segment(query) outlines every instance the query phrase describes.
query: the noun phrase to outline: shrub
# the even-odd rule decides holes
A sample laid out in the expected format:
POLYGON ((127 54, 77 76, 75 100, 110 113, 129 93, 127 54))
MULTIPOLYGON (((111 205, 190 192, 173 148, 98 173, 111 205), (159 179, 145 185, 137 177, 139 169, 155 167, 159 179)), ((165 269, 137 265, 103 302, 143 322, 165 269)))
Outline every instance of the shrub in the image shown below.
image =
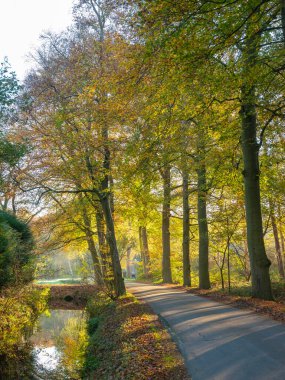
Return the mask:
POLYGON ((17 218, 13 215, 3 211, 0 211, 0 288, 14 284, 25 284, 32 281, 35 267, 35 256, 33 250, 34 243, 33 242, 33 237, 27 224, 17 218))

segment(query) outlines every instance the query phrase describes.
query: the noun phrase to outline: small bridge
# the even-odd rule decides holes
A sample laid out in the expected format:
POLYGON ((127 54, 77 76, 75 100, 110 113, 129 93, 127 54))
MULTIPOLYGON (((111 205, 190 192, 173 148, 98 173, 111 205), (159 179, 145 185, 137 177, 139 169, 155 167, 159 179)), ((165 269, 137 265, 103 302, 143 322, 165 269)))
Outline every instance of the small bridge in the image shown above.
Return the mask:
POLYGON ((40 288, 44 288, 48 287, 50 289, 49 306, 52 309, 65 309, 74 310, 83 309, 86 305, 88 298, 96 293, 97 289, 96 285, 70 284, 63 285, 61 284, 39 284, 35 286, 40 288))

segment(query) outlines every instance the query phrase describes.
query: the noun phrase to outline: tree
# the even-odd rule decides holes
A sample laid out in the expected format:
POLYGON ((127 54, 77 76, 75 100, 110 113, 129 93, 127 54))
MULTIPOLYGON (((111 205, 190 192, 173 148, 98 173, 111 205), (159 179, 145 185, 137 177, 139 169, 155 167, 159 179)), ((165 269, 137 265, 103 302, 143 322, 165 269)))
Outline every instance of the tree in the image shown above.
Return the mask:
POLYGON ((202 104, 209 109, 216 102, 232 104, 232 113, 238 122, 237 108, 239 107, 241 120, 240 125, 242 150, 243 154, 246 214, 248 231, 247 236, 252 269, 252 288, 254 296, 267 299, 272 298, 269 274, 269 262, 265 251, 262 232, 261 202, 259 184, 259 167, 258 158, 259 150, 265 130, 271 125, 273 119, 279 117, 279 110, 285 106, 277 97, 269 97, 267 92, 273 90, 272 83, 279 87, 282 93, 280 56, 281 52, 280 46, 285 41, 279 39, 282 28, 280 20, 280 8, 282 13, 282 4, 279 2, 254 0, 246 3, 226 1, 221 4, 190 1, 171 6, 166 2, 139 3, 140 32, 146 40, 147 54, 154 56, 167 64, 177 65, 181 74, 190 86, 197 77, 197 68, 205 77, 198 76, 199 85, 206 82, 212 92, 202 91, 202 104), (208 66, 214 67, 213 75, 208 76, 208 66), (259 124, 263 117, 266 121, 263 126, 259 124), (256 138, 259 132, 261 141, 256 138), (223 88, 219 85, 223 79, 223 88), (257 116, 256 108, 260 111, 257 116), (274 58, 271 57, 274 50, 274 58))
POLYGON ((71 35, 55 36, 48 35, 39 57, 39 62, 42 66, 38 72, 30 75, 26 83, 28 92, 33 101, 33 105, 28 110, 27 116, 31 122, 26 131, 27 135, 37 134, 38 139, 34 147, 34 162, 36 166, 40 163, 42 174, 36 180, 45 193, 85 194, 97 210, 97 217, 103 216, 105 231, 104 238, 108 245, 112 264, 114 288, 117 296, 123 294, 125 290, 123 281, 115 232, 113 209, 112 205, 113 193, 111 178, 116 182, 116 155, 122 144, 120 140, 124 133, 123 123, 129 108, 129 103, 120 80, 125 75, 127 59, 126 54, 130 46, 118 36, 114 34, 106 35, 98 41, 91 33, 84 42, 84 52, 78 40, 79 36, 75 33, 71 35), (56 148, 49 157, 42 157, 43 149, 52 142, 56 148), (90 58, 89 67, 82 66, 81 61, 82 56, 90 58), (48 132, 48 137, 41 125, 46 125, 48 132), (76 177, 81 187, 74 186, 76 177), (76 64, 76 71, 73 70, 72 64, 76 64), (56 179, 52 173, 57 173, 56 179), (65 76, 61 75, 64 69, 65 76))
POLYGON ((0 114, 1 126, 3 129, 3 124, 7 121, 7 117, 11 115, 13 110, 13 106, 17 97, 20 87, 19 83, 14 72, 12 71, 7 59, 7 58, 0 64, 0 114))

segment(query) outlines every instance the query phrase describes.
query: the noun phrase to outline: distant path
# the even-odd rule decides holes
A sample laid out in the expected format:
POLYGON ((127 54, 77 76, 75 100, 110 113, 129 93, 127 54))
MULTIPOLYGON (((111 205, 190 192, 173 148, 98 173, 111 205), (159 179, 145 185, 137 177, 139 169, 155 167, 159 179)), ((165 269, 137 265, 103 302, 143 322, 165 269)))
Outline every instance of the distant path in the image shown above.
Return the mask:
POLYGON ((127 282, 128 291, 149 304, 155 312, 161 316, 172 331, 176 340, 185 359, 186 365, 191 375, 193 380, 285 380, 285 325, 262 316, 257 315, 250 311, 240 310, 212 300, 194 295, 178 289, 139 283, 127 282))

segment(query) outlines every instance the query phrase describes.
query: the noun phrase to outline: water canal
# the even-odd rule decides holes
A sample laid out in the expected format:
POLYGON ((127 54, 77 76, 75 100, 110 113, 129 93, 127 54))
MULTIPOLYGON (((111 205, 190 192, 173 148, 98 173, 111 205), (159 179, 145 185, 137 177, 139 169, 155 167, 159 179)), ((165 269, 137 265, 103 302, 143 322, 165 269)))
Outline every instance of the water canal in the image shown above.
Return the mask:
POLYGON ((30 341, 32 344, 32 349, 33 367, 32 376, 36 379, 50 380, 51 379, 80 379, 82 369, 84 365, 85 353, 87 347, 88 339, 86 328, 86 317, 83 310, 50 310, 39 318, 30 341))
MULTIPOLYGON (((49 308, 42 313, 37 319, 30 324, 26 329, 22 330, 22 334, 16 342, 16 346, 12 354, 8 351, 0 354, 0 380, 75 380, 89 377, 83 375, 89 338, 87 324, 87 314, 85 310, 88 293, 94 292, 94 287, 79 287, 65 286, 61 288, 59 287, 51 288, 49 300, 49 308)), ((6 340, 13 336, 12 329, 10 334, 6 333, 6 340)))

